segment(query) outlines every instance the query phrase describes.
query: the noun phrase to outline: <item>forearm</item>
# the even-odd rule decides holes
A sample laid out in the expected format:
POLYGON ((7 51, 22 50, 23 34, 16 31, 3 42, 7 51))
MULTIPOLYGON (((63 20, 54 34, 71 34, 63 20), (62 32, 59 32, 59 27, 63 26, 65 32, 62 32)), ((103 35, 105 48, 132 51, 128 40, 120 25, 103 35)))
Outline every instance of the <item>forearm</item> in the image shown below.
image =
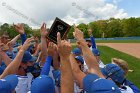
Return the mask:
POLYGON ((46 59, 47 51, 47 46, 46 39, 43 35, 41 38, 41 47, 42 59, 46 59))
POLYGON ((75 78, 78 82, 79 86, 82 88, 83 87, 83 83, 82 83, 84 76, 85 78, 85 73, 81 71, 72 53, 70 56, 70 61, 72 69, 73 74, 75 78))
POLYGON ((7 67, 11 62, 12 61, 9 57, 5 52, 1 53, 2 55, 2 59, 4 62, 7 67))
POLYGON ((66 58, 60 57, 61 65, 61 69, 60 67, 61 71, 61 93, 74 93, 74 81, 71 67, 69 58, 66 58))
POLYGON ((20 37, 20 35, 17 35, 16 37, 11 40, 13 46, 16 42, 20 37))
POLYGON ((37 56, 40 50, 39 45, 38 46, 35 50, 35 53, 32 55, 37 56))
POLYGON ((16 74, 17 71, 19 67, 22 60, 22 59, 24 52, 21 48, 20 50, 15 58, 6 68, 3 73, 0 77, 0 79, 6 76, 7 75, 12 74, 16 74))
POLYGON ((53 66, 55 70, 58 70, 60 67, 60 63, 58 59, 58 54, 55 54, 53 57, 53 66))
POLYGON ((89 69, 90 73, 93 73, 99 76, 99 77, 103 77, 103 76, 100 71, 98 63, 95 57, 92 52, 88 47, 84 39, 83 41, 82 39, 81 44, 81 45, 83 56, 87 65, 89 69))

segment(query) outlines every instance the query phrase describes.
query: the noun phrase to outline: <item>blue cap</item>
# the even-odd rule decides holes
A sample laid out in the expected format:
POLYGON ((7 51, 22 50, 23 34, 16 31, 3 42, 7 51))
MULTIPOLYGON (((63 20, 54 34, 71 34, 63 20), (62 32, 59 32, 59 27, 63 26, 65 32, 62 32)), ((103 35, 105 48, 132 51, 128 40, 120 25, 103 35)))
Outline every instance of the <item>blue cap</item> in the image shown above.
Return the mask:
POLYGON ((83 64, 84 64, 84 61, 82 56, 76 56, 75 59, 78 60, 83 64))
POLYGON ((14 90, 18 83, 18 79, 16 75, 10 75, 6 76, 4 79, 0 79, 0 93, 10 93, 14 90))
POLYGON ((47 93, 45 92, 50 93, 54 93, 54 83, 51 77, 44 75, 42 75, 33 80, 31 87, 31 93, 47 93))
POLYGON ((75 55, 81 54, 81 49, 79 48, 74 48, 72 52, 74 53, 72 54, 77 54, 75 55))
POLYGON ((22 61, 22 62, 26 63, 27 62, 34 62, 38 59, 36 58, 38 57, 32 56, 30 52, 26 51, 23 56, 22 61))
POLYGON ((87 93, 121 93, 119 89, 113 81, 106 79, 101 78, 94 74, 88 74, 84 77, 83 82, 83 87, 86 92, 87 93))
POLYGON ((14 56, 14 53, 9 51, 7 51, 6 53, 12 60, 14 56))
POLYGON ((14 47, 14 48, 19 46, 20 44, 17 42, 16 42, 13 47, 14 47))
POLYGON ((98 49, 92 49, 92 53, 96 56, 100 56, 100 53, 98 49))
POLYGON ((105 64, 107 65, 103 68, 101 68, 101 71, 103 74, 104 75, 107 77, 111 78, 114 82, 121 84, 122 84, 125 78, 124 73, 124 71, 118 66, 114 64, 110 64, 112 63, 108 64, 105 64))
POLYGON ((17 47, 14 47, 13 50, 14 53, 17 53, 18 51, 17 47))

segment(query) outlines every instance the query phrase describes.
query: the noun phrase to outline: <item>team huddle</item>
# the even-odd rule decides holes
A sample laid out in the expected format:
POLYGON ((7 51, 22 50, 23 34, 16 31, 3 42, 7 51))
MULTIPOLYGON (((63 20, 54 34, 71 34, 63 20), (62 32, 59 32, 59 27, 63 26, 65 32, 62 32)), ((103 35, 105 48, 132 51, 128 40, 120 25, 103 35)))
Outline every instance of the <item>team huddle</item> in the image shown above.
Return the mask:
POLYGON ((95 39, 92 34, 92 29, 88 28, 90 39, 84 39, 84 33, 80 30, 74 25, 74 30, 73 35, 76 40, 76 47, 72 49, 72 44, 66 40, 61 40, 61 35, 58 31, 57 36, 57 45, 46 38, 48 32, 46 28, 46 24, 44 22, 40 29, 41 38, 34 36, 28 39, 24 30, 24 26, 21 24, 14 24, 13 26, 15 30, 19 35, 10 40, 8 35, 4 33, 4 34, 0 36, 0 93, 140 93, 139 89, 130 81, 126 77, 129 69, 127 62, 122 59, 116 58, 112 58, 110 64, 105 64, 101 61, 100 57, 100 53, 96 45, 95 39), (21 39, 21 43, 16 42, 21 39))

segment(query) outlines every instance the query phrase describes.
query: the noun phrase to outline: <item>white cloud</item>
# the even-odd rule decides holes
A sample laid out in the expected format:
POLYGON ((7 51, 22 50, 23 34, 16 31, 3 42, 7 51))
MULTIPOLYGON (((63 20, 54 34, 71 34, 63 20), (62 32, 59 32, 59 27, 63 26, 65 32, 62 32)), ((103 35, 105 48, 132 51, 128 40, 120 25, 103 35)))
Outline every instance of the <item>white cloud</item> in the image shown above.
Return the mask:
POLYGON ((108 0, 1 0, 0 3, 0 21, 3 22, 13 23, 13 22, 17 23, 22 22, 29 24, 31 26, 36 27, 40 26, 36 24, 40 24, 43 22, 47 22, 47 23, 49 26, 50 27, 55 17, 58 17, 62 19, 68 23, 72 25, 74 23, 78 24, 79 23, 86 23, 99 19, 107 19, 111 17, 119 18, 123 18, 127 17, 127 13, 122 9, 118 9, 117 5, 115 4, 113 4, 118 2, 115 0, 113 0, 114 3, 109 3, 105 2, 108 0), (18 13, 13 12, 13 10, 10 10, 5 7, 8 6, 9 6, 17 11, 18 13), (7 3, 6 4, 6 6, 2 6, 3 2, 7 3), (35 19, 33 21, 29 20, 31 19, 35 19), (21 15, 22 13, 22 17, 21 15))

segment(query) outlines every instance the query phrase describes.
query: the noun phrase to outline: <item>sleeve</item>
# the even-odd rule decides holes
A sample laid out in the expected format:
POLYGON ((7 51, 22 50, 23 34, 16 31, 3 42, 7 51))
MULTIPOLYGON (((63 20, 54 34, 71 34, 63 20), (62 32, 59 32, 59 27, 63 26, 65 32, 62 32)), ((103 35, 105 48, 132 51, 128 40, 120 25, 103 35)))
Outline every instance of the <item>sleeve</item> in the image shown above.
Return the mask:
POLYGON ((91 41, 92 45, 92 49, 94 49, 95 48, 96 50, 96 45, 95 38, 92 36, 90 36, 91 41))
MULTIPOLYGON (((21 36, 22 46, 26 40, 27 39, 26 34, 22 34, 19 36, 21 36)), ((26 50, 29 51, 29 53, 32 48, 32 46, 28 46, 30 47, 26 50)))
POLYGON ((27 36, 26 38, 26 34, 21 34, 20 37, 21 35, 22 46, 26 40, 27 36))
POLYGON ((58 87, 60 87, 60 80, 61 74, 60 70, 54 70, 52 71, 53 75, 53 76, 55 80, 55 85, 58 87))
POLYGON ((48 75, 49 73, 52 60, 52 57, 51 56, 47 56, 46 61, 42 69, 41 74, 42 75, 48 75))

